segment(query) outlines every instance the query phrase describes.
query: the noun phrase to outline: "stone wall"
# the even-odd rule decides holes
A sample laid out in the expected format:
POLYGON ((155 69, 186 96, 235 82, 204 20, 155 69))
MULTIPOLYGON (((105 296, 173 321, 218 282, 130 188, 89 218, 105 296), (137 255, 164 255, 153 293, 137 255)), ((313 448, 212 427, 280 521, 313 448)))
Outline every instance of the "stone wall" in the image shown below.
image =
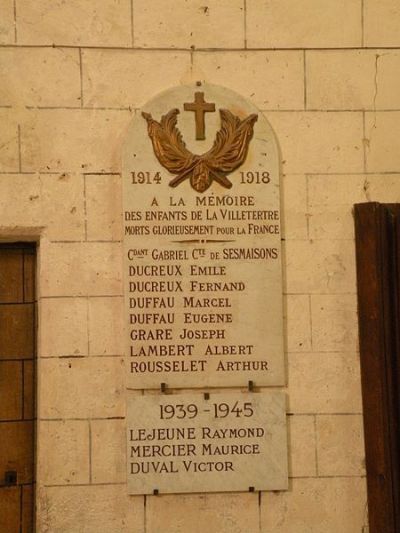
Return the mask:
POLYGON ((352 203, 367 201, 397 202, 400 196, 400 5, 398 0, 208 0, 0 0, 0 234, 3 239, 37 239, 39 243, 38 488, 38 532, 43 533, 338 533, 367 533, 367 515, 356 311, 356 295, 352 203), (289 403, 290 491, 282 493, 128 497, 125 482, 125 411, 122 319, 121 188, 121 145, 135 110, 163 89, 197 80, 224 85, 244 95, 265 112, 277 135, 283 158, 284 274, 289 403))

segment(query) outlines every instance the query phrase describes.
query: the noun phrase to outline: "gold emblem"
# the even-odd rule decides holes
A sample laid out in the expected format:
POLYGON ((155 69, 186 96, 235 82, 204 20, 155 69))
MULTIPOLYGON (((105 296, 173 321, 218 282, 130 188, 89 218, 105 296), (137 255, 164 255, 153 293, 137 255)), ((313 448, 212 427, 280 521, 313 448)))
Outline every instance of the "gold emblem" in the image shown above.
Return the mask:
POLYGON ((253 136, 254 125, 258 118, 257 114, 252 114, 242 120, 226 109, 220 109, 221 127, 217 134, 212 148, 206 153, 199 155, 193 154, 187 149, 181 133, 177 127, 177 121, 178 109, 172 109, 157 122, 149 113, 141 113, 148 123, 148 133, 151 140, 155 154, 160 164, 173 174, 177 175, 168 185, 175 187, 188 178, 192 188, 201 193, 207 190, 214 180, 226 188, 231 188, 232 184, 227 175, 241 166, 246 159, 250 142, 253 136))

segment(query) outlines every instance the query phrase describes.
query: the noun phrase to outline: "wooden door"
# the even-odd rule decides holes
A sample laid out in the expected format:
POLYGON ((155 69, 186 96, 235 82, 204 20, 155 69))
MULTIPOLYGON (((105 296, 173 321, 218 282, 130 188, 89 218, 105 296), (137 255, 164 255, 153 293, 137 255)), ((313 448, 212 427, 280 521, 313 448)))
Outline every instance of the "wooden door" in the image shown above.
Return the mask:
POLYGON ((28 244, 0 245, 0 532, 9 533, 31 533, 34 529, 34 468, 35 416, 35 323, 36 308, 35 299, 35 273, 36 257, 35 246, 28 244))
POLYGON ((369 515, 369 533, 400 533, 400 527, 400 204, 389 204, 367 203, 355 205, 355 215, 360 351, 366 456, 369 515))

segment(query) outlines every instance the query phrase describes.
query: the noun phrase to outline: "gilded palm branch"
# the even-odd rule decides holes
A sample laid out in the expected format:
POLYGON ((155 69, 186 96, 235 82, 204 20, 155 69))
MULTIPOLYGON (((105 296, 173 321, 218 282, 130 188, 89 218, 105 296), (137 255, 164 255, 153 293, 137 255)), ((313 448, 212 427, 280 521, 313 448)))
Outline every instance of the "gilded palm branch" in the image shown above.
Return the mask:
POLYGON ((213 180, 227 188, 231 188, 232 183, 226 176, 242 165, 246 159, 250 142, 253 136, 254 125, 258 117, 255 113, 242 120, 227 110, 220 109, 221 127, 217 134, 212 148, 206 153, 199 155, 193 154, 187 149, 180 132, 176 125, 179 109, 172 109, 157 122, 149 113, 141 113, 148 123, 148 133, 153 145, 154 152, 160 164, 175 176, 168 185, 175 187, 186 179, 190 180, 192 188, 201 193, 209 188, 213 180))

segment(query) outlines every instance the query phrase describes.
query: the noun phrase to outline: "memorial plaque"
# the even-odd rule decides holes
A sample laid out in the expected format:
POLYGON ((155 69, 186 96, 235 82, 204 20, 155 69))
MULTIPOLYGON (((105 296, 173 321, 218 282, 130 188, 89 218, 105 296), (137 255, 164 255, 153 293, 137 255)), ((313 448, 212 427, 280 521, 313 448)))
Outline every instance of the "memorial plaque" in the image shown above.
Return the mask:
POLYGON ((285 395, 279 392, 267 393, 233 393, 204 395, 200 394, 155 395, 135 396, 129 398, 127 414, 128 490, 130 494, 179 493, 274 490, 284 490, 288 488, 286 423, 285 418, 285 395))
POLYGON ((222 87, 193 85, 175 88, 154 99, 138 112, 130 128, 124 150, 123 174, 124 248, 126 347, 128 359, 128 388, 159 388, 161 383, 172 388, 242 386, 251 381, 260 386, 283 385, 285 380, 283 349, 279 171, 279 155, 276 140, 268 122, 261 112, 241 97, 222 87))

